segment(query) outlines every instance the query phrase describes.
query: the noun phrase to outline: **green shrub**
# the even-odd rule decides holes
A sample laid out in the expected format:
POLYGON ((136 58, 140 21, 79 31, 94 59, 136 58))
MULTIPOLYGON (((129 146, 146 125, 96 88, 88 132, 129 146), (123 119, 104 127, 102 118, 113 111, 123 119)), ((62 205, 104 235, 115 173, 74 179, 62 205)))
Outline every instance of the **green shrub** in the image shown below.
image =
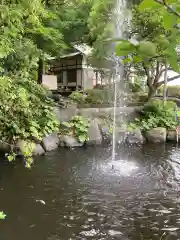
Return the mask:
POLYGON ((81 116, 75 116, 68 122, 64 122, 61 124, 60 133, 62 135, 72 135, 76 137, 77 137, 78 140, 83 143, 84 142, 88 140, 88 132, 89 124, 88 120, 81 116))
POLYGON ((147 103, 144 107, 143 111, 143 115, 138 119, 135 119, 130 125, 130 127, 134 126, 138 127, 143 131, 149 130, 149 129, 157 127, 164 127, 168 129, 173 128, 176 126, 177 126, 176 118, 175 117, 175 113, 174 109, 176 105, 174 102, 168 101, 164 103, 162 100, 152 100, 151 102, 147 103))
POLYGON ((130 82, 129 85, 129 89, 130 91, 135 93, 138 92, 142 92, 143 90, 143 88, 140 81, 136 80, 134 81, 136 82, 130 82))
POLYGON ((70 99, 79 104, 81 104, 85 103, 86 96, 81 92, 77 91, 74 91, 74 93, 73 91, 69 97, 70 99))
POLYGON ((86 101, 87 103, 96 104, 100 104, 104 103, 104 91, 99 89, 90 89, 86 91, 87 95, 86 101))
POLYGON ((177 107, 177 106, 176 102, 169 100, 167 100, 166 103, 166 107, 170 109, 176 109, 177 107))
MULTIPOLYGON (((31 142, 35 140, 41 141, 43 137, 52 132, 58 129, 58 122, 53 112, 53 107, 54 105, 52 100, 47 98, 47 92, 42 86, 31 80, 27 79, 13 79, 13 80, 7 77, 0 77, 0 139, 5 142, 9 144, 13 144, 19 139, 25 140, 29 144, 24 153, 27 157, 29 150, 33 151, 31 142)), ((9 160, 13 160, 12 156, 7 158, 9 158, 9 160)), ((32 159, 30 158, 27 160, 32 161, 32 159)), ((29 166, 29 163, 26 165, 29 166)))
POLYGON ((128 102, 131 103, 144 103, 147 99, 147 93, 143 92, 136 92, 138 93, 130 94, 128 96, 128 102))
POLYGON ((167 101, 165 102, 161 100, 154 100, 156 99, 152 100, 144 106, 144 111, 146 114, 150 114, 150 113, 152 114, 161 115, 165 113, 172 112, 174 112, 174 110, 177 106, 175 102, 171 101, 167 101))
POLYGON ((86 101, 87 103, 96 104, 108 104, 113 102, 114 98, 114 93, 113 89, 103 88, 105 89, 90 89, 86 91, 87 96, 86 101))
POLYGON ((140 93, 139 95, 138 102, 139 102, 143 103, 147 101, 147 93, 140 93))

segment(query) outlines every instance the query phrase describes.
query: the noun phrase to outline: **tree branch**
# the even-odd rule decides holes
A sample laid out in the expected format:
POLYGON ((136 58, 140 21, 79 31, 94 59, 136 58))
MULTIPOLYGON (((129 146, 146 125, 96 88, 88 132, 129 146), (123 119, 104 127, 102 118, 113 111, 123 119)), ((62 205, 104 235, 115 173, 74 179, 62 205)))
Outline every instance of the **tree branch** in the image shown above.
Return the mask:
POLYGON ((166 3, 166 0, 155 0, 156 2, 166 7, 169 11, 175 15, 180 18, 180 13, 179 13, 176 11, 166 3))
POLYGON ((157 61, 156 65, 156 69, 155 74, 154 81, 155 85, 157 83, 159 79, 160 65, 159 61, 157 61))
POLYGON ((148 69, 145 64, 144 61, 142 64, 146 75, 147 77, 147 86, 150 88, 152 88, 152 78, 149 71, 148 70, 148 69))
POLYGON ((146 67, 144 62, 142 62, 143 67, 145 71, 146 76, 149 78, 150 76, 149 72, 147 67, 146 67))

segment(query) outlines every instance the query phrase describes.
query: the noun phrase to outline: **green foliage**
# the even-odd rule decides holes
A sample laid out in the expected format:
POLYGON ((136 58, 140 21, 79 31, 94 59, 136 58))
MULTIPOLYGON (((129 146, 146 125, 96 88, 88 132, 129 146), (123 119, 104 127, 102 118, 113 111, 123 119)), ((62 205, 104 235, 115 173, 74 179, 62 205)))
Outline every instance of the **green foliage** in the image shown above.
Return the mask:
MULTIPOLYGON (((140 9, 133 10, 132 31, 138 35, 139 35, 138 43, 133 43, 126 40, 120 41, 116 48, 116 52, 118 56, 131 56, 129 59, 133 62, 137 63, 137 62, 146 62, 147 65, 151 58, 156 58, 162 62, 166 59, 168 62, 175 71, 178 67, 177 63, 175 64, 172 59, 177 58, 176 47, 179 42, 180 38, 179 31, 175 28, 168 28, 164 25, 163 21, 164 11, 163 9, 155 9, 147 10, 149 9, 144 9, 140 11, 140 9), (168 41, 171 39, 174 41, 168 41)), ((129 29, 130 33, 131 35, 131 31, 129 29)))
MULTIPOLYGON (((41 86, 36 84, 33 80, 25 79, 11 79, 7 77, 0 77, 0 139, 10 144, 14 144, 18 139, 26 140, 27 142, 24 147, 24 154, 27 161, 27 167, 32 160, 31 158, 33 150, 33 146, 32 141, 41 141, 43 137, 52 132, 58 129, 58 122, 53 112, 53 102, 47 98, 47 91, 41 86)), ((11 161, 14 159, 12 154, 7 158, 11 161)))
POLYGON ((132 94, 128 94, 127 98, 127 102, 130 104, 133 103, 137 103, 135 104, 139 103, 144 104, 147 100, 147 93, 145 92, 135 92, 132 94))
POLYGON ((6 213, 5 215, 3 211, 1 211, 0 214, 0 220, 4 220, 6 217, 6 213))
POLYGON ((177 126, 176 118, 175 116, 176 112, 174 110, 176 106, 176 105, 174 102, 168 101, 164 103, 163 101, 159 100, 153 100, 144 106, 142 118, 136 119, 129 125, 130 128, 134 128, 139 127, 142 131, 146 131, 152 128, 160 127, 164 127, 168 129, 172 128, 176 128, 174 127, 177 126))
POLYGON ((141 92, 143 92, 143 88, 140 81, 137 80, 139 79, 135 80, 134 82, 130 82, 129 85, 129 90, 134 93, 141 92))
POLYGON ((31 166, 33 162, 33 158, 32 156, 35 149, 35 143, 31 141, 26 141, 28 140, 24 141, 21 144, 21 150, 24 156, 25 164, 25 165, 27 168, 31 168, 31 166))
POLYGON ((69 0, 68 2, 64 2, 61 6, 59 13, 60 18, 63 20, 63 25, 62 34, 63 32, 65 42, 69 43, 74 42, 89 42, 91 28, 88 27, 89 16, 90 15, 86 13, 90 13, 92 9, 94 3, 90 0, 69 0))
POLYGON ((89 17, 88 22, 88 27, 90 30, 90 38, 94 49, 93 53, 93 57, 94 55, 96 59, 104 59, 105 55, 106 57, 110 51, 111 51, 109 42, 106 40, 112 36, 114 29, 114 27, 111 20, 112 20, 113 14, 113 9, 115 5, 115 1, 113 0, 106 0, 96 1, 94 0, 93 3, 89 17))
POLYGON ((113 102, 114 97, 114 93, 112 89, 105 88, 103 89, 90 89, 86 91, 87 95, 86 100, 87 103, 94 104, 108 104, 113 102))
POLYGON ((132 43, 127 40, 123 40, 121 41, 120 41, 116 48, 116 52, 117 56, 128 56, 128 54, 130 54, 136 51, 136 46, 132 44, 132 43))
POLYGON ((138 51, 139 49, 139 54, 143 57, 147 58, 148 57, 152 57, 156 56, 157 50, 157 48, 155 44, 149 41, 144 41, 140 42, 140 43, 137 49, 138 51))
POLYGON ((76 103, 81 104, 109 104, 113 102, 114 98, 114 94, 113 89, 109 88, 105 88, 99 89, 100 88, 97 88, 93 89, 89 89, 84 92, 75 91, 68 97, 76 103))
POLYGON ((68 122, 63 122, 61 125, 60 130, 60 134, 67 135, 71 135, 77 137, 78 141, 83 143, 88 140, 88 133, 89 123, 87 119, 82 117, 83 116, 75 116, 68 122))
POLYGON ((147 28, 141 28, 141 31, 146 30, 140 33, 143 39, 140 40, 139 48, 136 48, 136 50, 139 50, 138 53, 142 57, 142 51, 145 58, 150 57, 155 57, 162 61, 164 58, 172 68, 177 71, 179 68, 177 61, 178 58, 176 48, 179 43, 180 39, 179 31, 176 25, 179 23, 180 19, 176 13, 176 11, 170 11, 171 8, 177 9, 178 4, 177 1, 167 2, 167 4, 164 8, 164 2, 161 3, 155 0, 143 0, 136 11, 139 13, 139 17, 136 19, 139 19, 144 16, 144 20, 141 22, 136 21, 134 25, 139 24, 147 28), (144 46, 144 40, 148 41, 144 46), (151 35, 146 35, 148 31, 151 35), (143 45, 143 52, 142 49, 142 43, 143 45))
POLYGON ((57 21, 57 16, 56 12, 46 8, 45 4, 40 0, 36 0, 28 1, 22 0, 18 2, 16 1, 5 1, 1 4, 0 15, 0 24, 1 28, 0 32, 1 38, 0 45, 1 47, 0 54, 2 70, 4 74, 9 74, 11 71, 14 74, 26 74, 33 68, 37 68, 37 61, 40 56, 46 58, 48 53, 52 53, 55 49, 59 48, 63 48, 64 44, 62 40, 62 36, 58 28, 55 24, 57 21))
POLYGON ((1 138, 7 138, 11 139, 12 137, 24 139, 36 139, 41 140, 43 136, 44 136, 53 131, 57 128, 58 123, 53 113, 53 102, 47 98, 47 92, 42 86, 38 85, 33 81, 28 79, 19 80, 12 80, 6 77, 0 77, 0 110, 1 114, 0 125, 0 134, 1 138), (37 111, 34 110, 37 109, 37 111))
POLYGON ((80 104, 85 103, 86 97, 83 93, 78 91, 73 91, 75 92, 72 92, 70 96, 69 96, 71 100, 72 100, 76 103, 80 104))
POLYGON ((87 96, 86 101, 87 103, 96 104, 102 104, 104 101, 104 95, 103 90, 97 89, 93 89, 85 91, 87 92, 87 96))
MULTIPOLYGON (((155 93, 158 88, 163 84, 163 80, 160 80, 163 75, 165 65, 171 68, 176 72, 180 72, 180 60, 177 49, 179 45, 180 41, 180 34, 178 25, 180 21, 180 15, 178 12, 178 5, 177 1, 167 2, 168 1, 143 0, 138 7, 135 7, 132 12, 132 20, 130 26, 128 30, 128 37, 130 40, 121 41, 117 43, 116 52, 117 56, 125 56, 124 63, 131 69, 139 76, 145 76, 147 81, 147 85, 149 90, 148 98, 151 98, 155 93), (132 41, 132 37, 136 39, 136 41, 132 41)), ((174 79, 168 77, 168 82, 174 79)))

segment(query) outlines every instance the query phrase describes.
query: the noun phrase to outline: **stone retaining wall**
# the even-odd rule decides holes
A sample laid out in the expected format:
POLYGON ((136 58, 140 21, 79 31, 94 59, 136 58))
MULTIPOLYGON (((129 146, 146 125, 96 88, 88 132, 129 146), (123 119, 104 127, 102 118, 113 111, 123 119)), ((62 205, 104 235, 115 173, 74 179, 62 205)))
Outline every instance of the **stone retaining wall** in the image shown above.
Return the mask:
MULTIPOLYGON (((114 108, 113 107, 105 108, 81 108, 71 107, 66 109, 62 109, 57 107, 55 108, 55 112, 57 116, 60 121, 69 121, 72 117, 76 115, 80 115, 84 117, 92 118, 97 117, 104 117, 102 116, 109 117, 113 117, 114 112, 114 108)), ((142 107, 117 107, 116 110, 116 116, 118 117, 124 115, 128 117, 128 116, 132 115, 136 115, 137 111, 142 109, 142 107)))

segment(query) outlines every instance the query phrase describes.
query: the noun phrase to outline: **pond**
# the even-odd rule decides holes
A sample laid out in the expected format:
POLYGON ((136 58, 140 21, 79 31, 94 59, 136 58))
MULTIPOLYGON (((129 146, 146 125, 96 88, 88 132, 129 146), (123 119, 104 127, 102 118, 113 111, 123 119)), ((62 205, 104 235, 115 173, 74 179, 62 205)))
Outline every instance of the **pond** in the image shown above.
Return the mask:
POLYGON ((30 171, 24 168, 22 163, 10 164, 5 161, 0 161, 0 207, 7 215, 7 219, 0 222, 0 240, 45 240, 112 239, 129 240, 127 239, 139 240, 143 239, 160 240, 166 239, 175 240, 180 239, 180 148, 170 145, 147 145, 143 147, 119 147, 117 150, 117 159, 112 162, 111 157, 112 149, 106 146, 102 147, 92 147, 77 149, 62 149, 37 158, 35 163, 30 171))

